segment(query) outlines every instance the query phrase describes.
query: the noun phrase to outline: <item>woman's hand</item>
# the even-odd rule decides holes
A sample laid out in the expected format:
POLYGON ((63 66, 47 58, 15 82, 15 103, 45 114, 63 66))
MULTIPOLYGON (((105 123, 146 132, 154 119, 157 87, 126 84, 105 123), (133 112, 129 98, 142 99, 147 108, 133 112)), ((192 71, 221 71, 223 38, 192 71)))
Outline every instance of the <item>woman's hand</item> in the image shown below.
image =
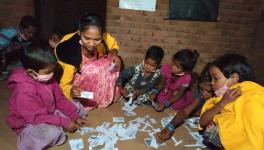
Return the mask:
POLYGON ((122 64, 120 63, 122 63, 121 59, 118 55, 118 50, 116 49, 112 49, 110 53, 110 55, 112 58, 113 63, 115 63, 115 68, 120 69, 122 64))
POLYGON ((80 91, 79 87, 75 86, 72 86, 71 91, 71 96, 75 98, 80 98, 81 94, 81 89, 80 91))

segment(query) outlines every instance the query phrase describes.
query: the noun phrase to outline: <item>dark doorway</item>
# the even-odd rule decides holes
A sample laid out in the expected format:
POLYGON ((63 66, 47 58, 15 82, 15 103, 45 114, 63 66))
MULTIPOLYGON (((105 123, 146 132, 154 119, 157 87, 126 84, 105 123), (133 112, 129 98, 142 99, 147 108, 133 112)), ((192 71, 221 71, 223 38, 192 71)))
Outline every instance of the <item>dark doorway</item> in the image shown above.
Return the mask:
POLYGON ((42 38, 47 39, 53 28, 58 28, 66 32, 67 33, 75 32, 77 29, 78 25, 78 21, 81 17, 83 15, 88 12, 90 12, 95 13, 101 17, 104 24, 105 24, 106 18, 106 0, 34 0, 36 16, 40 19, 41 25, 41 31, 40 33, 42 38))

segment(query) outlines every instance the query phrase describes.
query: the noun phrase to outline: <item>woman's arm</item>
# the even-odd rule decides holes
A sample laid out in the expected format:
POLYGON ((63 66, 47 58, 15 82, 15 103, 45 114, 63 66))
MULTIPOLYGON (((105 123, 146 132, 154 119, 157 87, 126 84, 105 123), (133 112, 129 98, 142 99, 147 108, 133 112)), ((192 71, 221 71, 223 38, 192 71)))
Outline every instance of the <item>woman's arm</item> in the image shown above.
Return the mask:
POLYGON ((60 61, 59 62, 62 67, 63 71, 62 77, 59 84, 63 92, 63 94, 68 98, 66 99, 72 100, 72 98, 73 98, 71 94, 72 84, 74 77, 75 71, 75 67, 71 65, 64 63, 60 61))

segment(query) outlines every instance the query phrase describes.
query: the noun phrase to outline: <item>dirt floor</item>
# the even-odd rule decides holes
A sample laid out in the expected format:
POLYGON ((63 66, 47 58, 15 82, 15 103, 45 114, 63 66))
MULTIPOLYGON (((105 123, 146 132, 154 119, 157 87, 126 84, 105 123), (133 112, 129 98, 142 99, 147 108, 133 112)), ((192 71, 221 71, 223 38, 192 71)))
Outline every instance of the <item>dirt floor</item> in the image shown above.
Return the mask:
MULTIPOLYGON (((122 109, 123 105, 122 103, 116 103, 106 109, 101 109, 90 111, 89 114, 88 119, 91 123, 93 128, 100 125, 104 122, 110 122, 113 126, 113 117, 125 117, 125 121, 127 122, 134 119, 138 117, 142 117, 148 115, 153 118, 158 122, 156 124, 152 124, 154 128, 162 128, 161 124, 160 122, 161 118, 167 117, 176 113, 172 110, 166 110, 165 112, 159 113, 153 110, 152 107, 144 106, 146 107, 137 107, 135 110, 138 116, 129 117, 125 116, 122 109)), ((5 150, 13 150, 17 149, 16 146, 16 136, 14 132, 10 129, 8 127, 5 122, 5 119, 8 112, 7 108, 9 92, 4 82, 0 80, 0 112, 1 110, 0 117, 0 143, 1 147, 0 149, 5 150)), ((184 142, 175 147, 173 140, 169 140, 165 143, 166 145, 159 148, 161 150, 194 150, 201 149, 201 147, 186 147, 183 145, 195 144, 195 140, 191 136, 186 128, 182 126, 178 127, 173 135, 177 140, 181 140, 184 142)), ((121 150, 136 150, 153 149, 146 146, 144 142, 144 138, 148 137, 148 133, 144 132, 139 132, 139 130, 135 139, 121 141, 119 140, 115 146, 116 147, 121 150)), ((87 150, 89 146, 87 141, 89 136, 93 135, 97 135, 99 133, 92 133, 84 135, 83 136, 78 133, 69 134, 68 133, 69 139, 75 139, 82 138, 84 143, 84 149, 87 150)), ((54 147, 50 149, 54 150, 70 150, 69 141, 60 146, 54 147)), ((97 147, 94 149, 100 149, 104 147, 97 147)))

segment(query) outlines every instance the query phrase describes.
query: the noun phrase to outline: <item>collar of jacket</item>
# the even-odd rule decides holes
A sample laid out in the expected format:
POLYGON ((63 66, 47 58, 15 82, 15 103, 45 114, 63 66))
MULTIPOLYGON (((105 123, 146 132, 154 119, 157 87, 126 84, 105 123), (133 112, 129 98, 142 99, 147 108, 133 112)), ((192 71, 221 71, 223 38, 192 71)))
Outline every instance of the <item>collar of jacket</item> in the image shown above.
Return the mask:
POLYGON ((82 62, 81 47, 79 43, 80 37, 77 32, 75 35, 74 35, 69 39, 65 41, 58 44, 56 48, 56 53, 59 60, 63 62, 74 66, 77 70, 77 72, 80 72, 80 65, 82 62))

